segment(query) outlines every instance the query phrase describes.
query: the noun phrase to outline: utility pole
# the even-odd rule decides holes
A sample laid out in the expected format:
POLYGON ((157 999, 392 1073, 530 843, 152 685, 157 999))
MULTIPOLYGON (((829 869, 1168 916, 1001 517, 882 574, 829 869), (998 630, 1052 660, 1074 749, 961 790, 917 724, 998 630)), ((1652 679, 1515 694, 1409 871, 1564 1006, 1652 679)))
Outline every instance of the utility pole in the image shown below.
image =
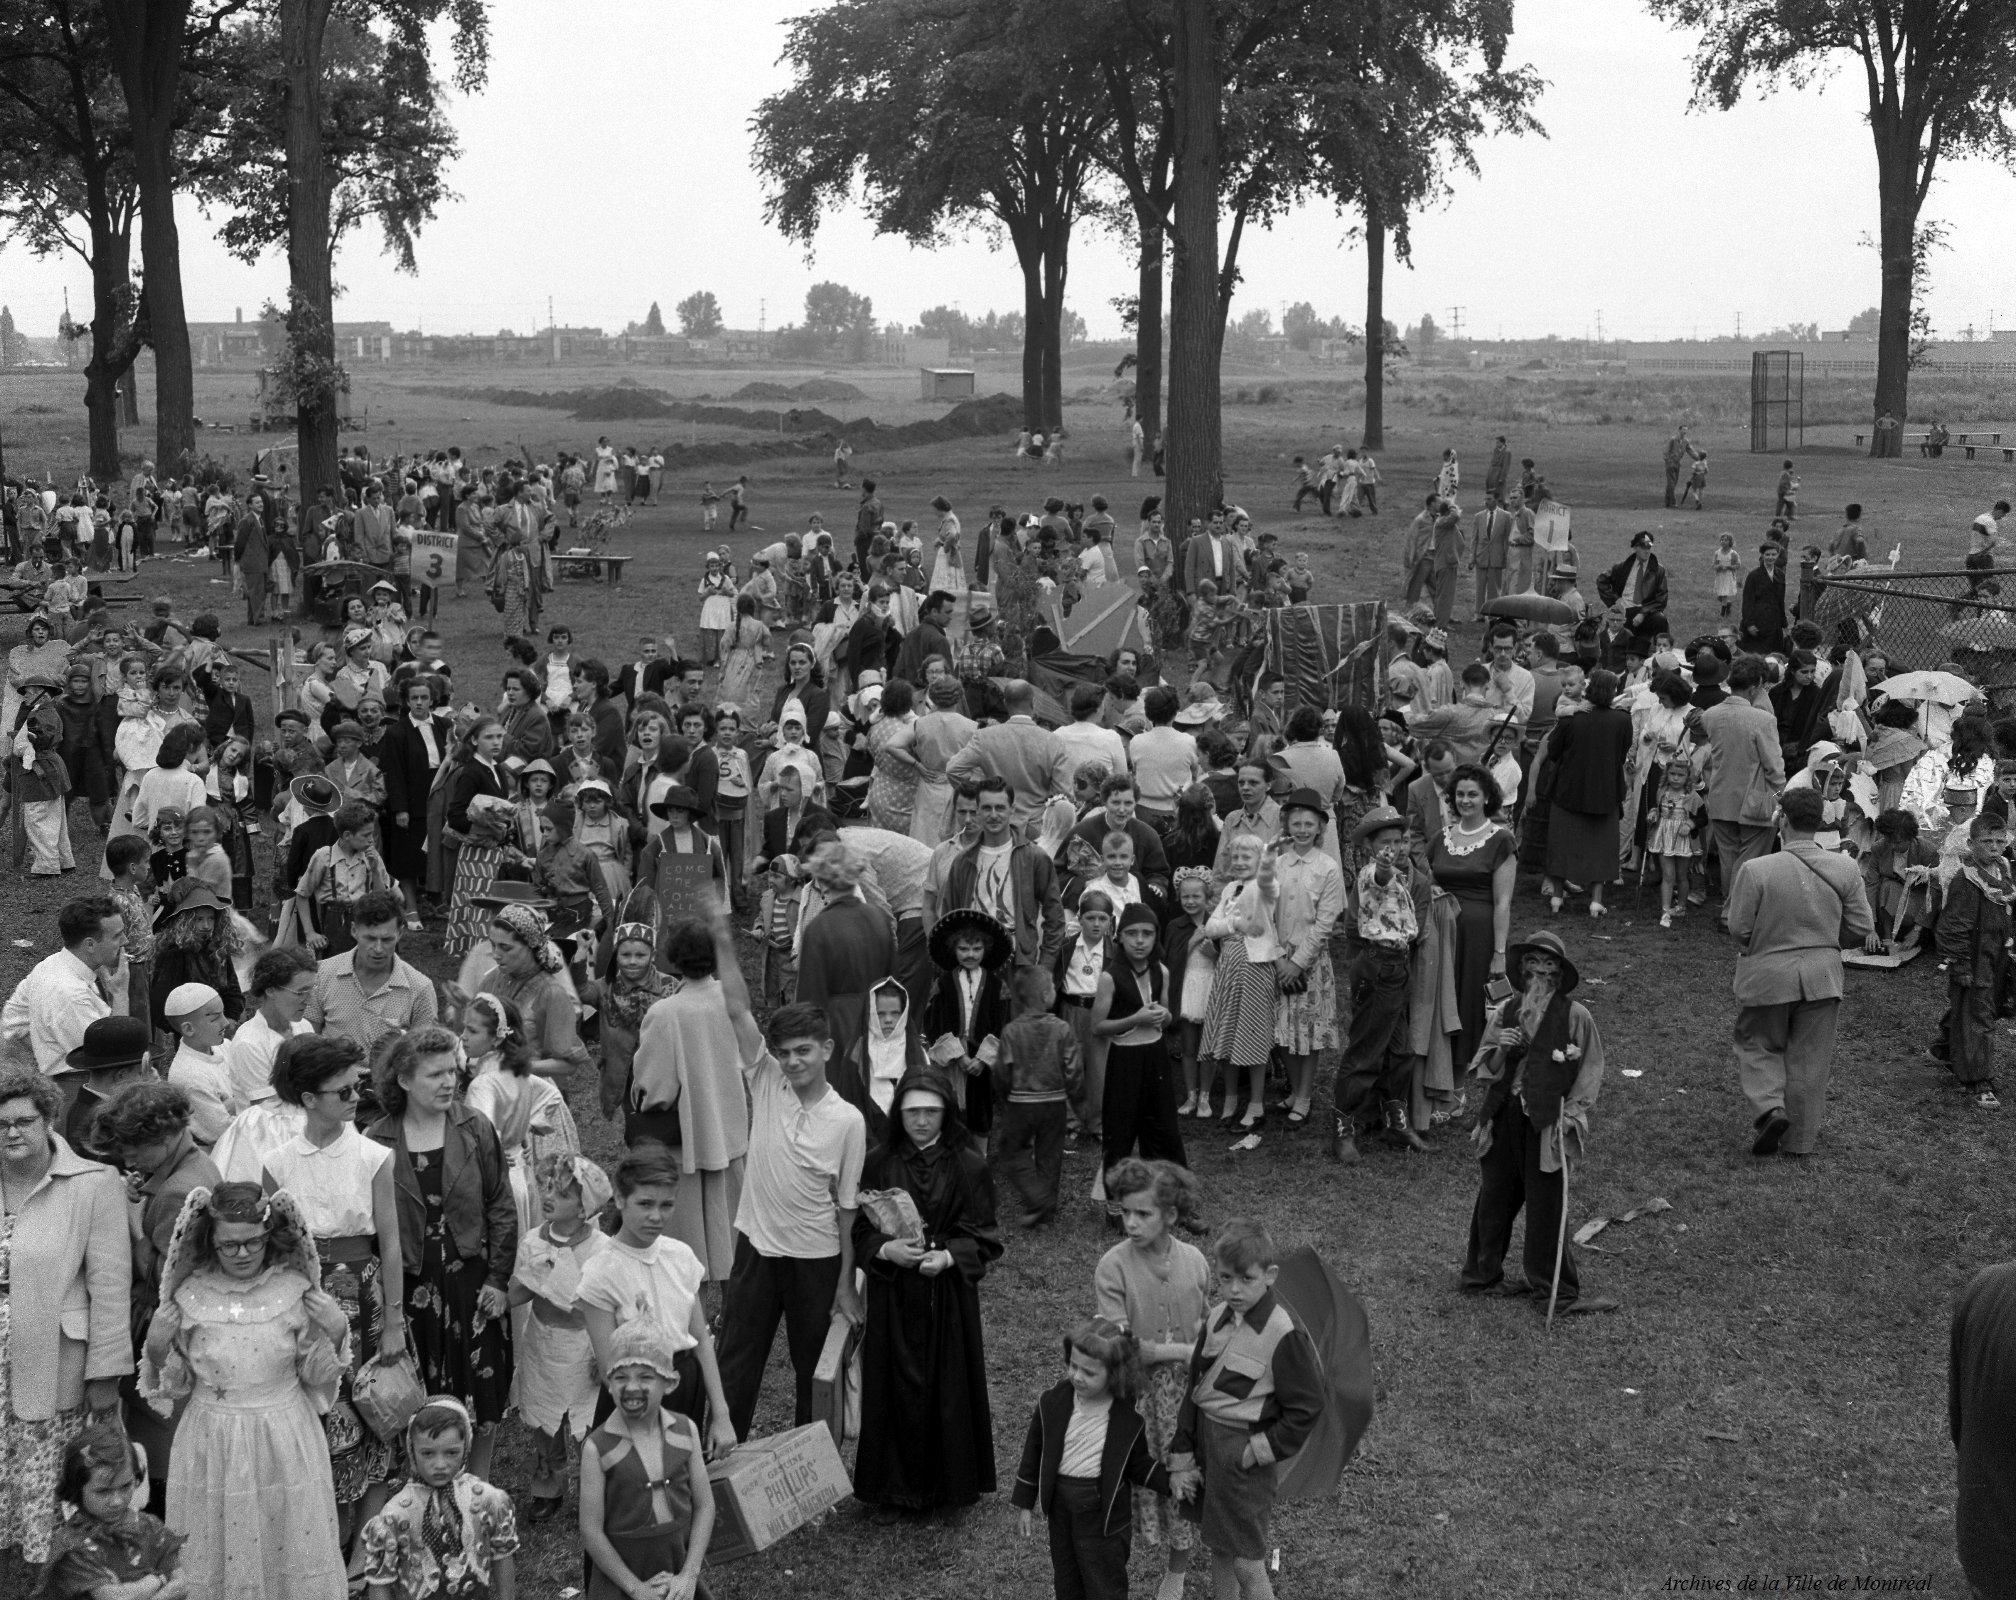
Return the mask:
POLYGON ((1463 321, 1467 308, 1463 306, 1456 306, 1447 309, 1451 320, 1451 337, 1460 340, 1463 336, 1463 321))
POLYGON ((1742 315, 1739 309, 1735 316, 1735 337, 1740 341, 1742 337, 1742 315))
POLYGON ((1600 347, 1604 340, 1603 319, 1603 311, 1599 307, 1595 313, 1596 327, 1596 340, 1600 347))

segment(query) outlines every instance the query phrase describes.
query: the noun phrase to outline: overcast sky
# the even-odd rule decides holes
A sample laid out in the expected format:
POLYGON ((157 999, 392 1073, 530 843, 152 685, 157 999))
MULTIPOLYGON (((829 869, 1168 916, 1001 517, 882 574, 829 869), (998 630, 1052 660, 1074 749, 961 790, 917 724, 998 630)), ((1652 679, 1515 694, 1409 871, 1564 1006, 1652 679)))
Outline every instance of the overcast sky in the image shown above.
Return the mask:
MULTIPOLYGON (((841 213, 826 223, 810 260, 764 226, 762 188, 748 166, 748 118, 777 86, 783 23, 809 0, 493 0, 492 72, 486 92, 453 108, 465 152, 449 176, 459 196, 421 237, 417 278, 395 273, 372 234, 354 235, 338 261, 339 316, 444 332, 522 330, 556 319, 617 330, 658 300, 670 325, 675 300, 711 288, 734 327, 795 321, 810 283, 832 277, 870 296, 884 321, 952 300, 969 313, 1021 308, 1014 257, 978 236, 934 252, 913 251, 841 213)), ((1479 336, 1595 333, 1627 338, 1682 338, 1812 321, 1832 329, 1878 298, 1876 255, 1858 242, 1875 228, 1874 156, 1859 110, 1859 77, 1844 74, 1824 90, 1747 103, 1732 114, 1689 114, 1688 43, 1621 0, 1522 0, 1512 52, 1549 81, 1537 111, 1550 136, 1486 144, 1479 178, 1461 180, 1445 204, 1416 222, 1413 267, 1387 274, 1388 315, 1399 324, 1462 307, 1465 329, 1479 336)), ((1951 225, 1951 249, 1935 258, 1932 309, 1941 334, 2016 321, 2016 176, 1976 165, 1950 170, 1927 209, 1951 225)), ((1348 218, 1310 207, 1270 233, 1246 235, 1236 315, 1307 299, 1322 313, 1362 321, 1363 255, 1345 240, 1348 218)), ((193 203, 180 208, 186 293, 191 319, 220 321, 284 295, 284 260, 244 267, 219 249, 193 203)), ((88 313, 88 273, 73 257, 38 261, 15 246, 0 252, 0 298, 30 335, 53 333, 66 286, 74 313, 88 313)), ((1122 241, 1087 227, 1074 240, 1069 299, 1097 335, 1119 331, 1109 300, 1132 291, 1134 274, 1122 241)))

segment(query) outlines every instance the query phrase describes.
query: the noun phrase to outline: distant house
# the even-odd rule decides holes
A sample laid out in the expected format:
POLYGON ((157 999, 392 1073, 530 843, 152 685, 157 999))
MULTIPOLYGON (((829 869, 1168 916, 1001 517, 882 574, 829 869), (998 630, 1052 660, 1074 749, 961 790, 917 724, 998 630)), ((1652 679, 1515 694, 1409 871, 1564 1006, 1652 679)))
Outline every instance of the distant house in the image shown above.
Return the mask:
POLYGON ((924 367, 920 369, 920 399, 924 401, 957 401, 974 398, 975 393, 975 373, 968 369, 957 369, 924 367))

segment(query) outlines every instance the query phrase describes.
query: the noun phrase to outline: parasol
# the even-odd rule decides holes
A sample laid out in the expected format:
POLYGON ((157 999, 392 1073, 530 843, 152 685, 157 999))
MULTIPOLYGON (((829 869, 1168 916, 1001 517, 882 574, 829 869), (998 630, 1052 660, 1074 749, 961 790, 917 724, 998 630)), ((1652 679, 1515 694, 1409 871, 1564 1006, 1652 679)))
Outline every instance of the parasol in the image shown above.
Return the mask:
POLYGON ((2016 616, 2004 610, 1990 610, 1949 623, 1939 629, 1941 636, 1951 641, 1959 648, 1976 651, 2016 649, 2016 616))
POLYGON ((1579 619, 1574 607, 1562 600, 1537 593, 1522 593, 1498 597, 1486 603, 1482 614, 1548 624, 1572 624, 1579 619))
POLYGON ((1893 700, 1912 702, 1932 701, 1943 705, 1958 706, 1981 697, 1981 690, 1955 674, 1937 670, 1919 670, 1892 676, 1874 687, 1872 693, 1882 694, 1893 700))
POLYGON ((1327 1392, 1323 1414, 1301 1449, 1277 1470, 1277 1489, 1284 1498, 1303 1499, 1334 1496, 1343 1470, 1373 1418, 1374 1384, 1368 1320, 1363 1307, 1312 1248, 1304 1246, 1288 1253, 1280 1263, 1273 1292, 1313 1341, 1327 1392))

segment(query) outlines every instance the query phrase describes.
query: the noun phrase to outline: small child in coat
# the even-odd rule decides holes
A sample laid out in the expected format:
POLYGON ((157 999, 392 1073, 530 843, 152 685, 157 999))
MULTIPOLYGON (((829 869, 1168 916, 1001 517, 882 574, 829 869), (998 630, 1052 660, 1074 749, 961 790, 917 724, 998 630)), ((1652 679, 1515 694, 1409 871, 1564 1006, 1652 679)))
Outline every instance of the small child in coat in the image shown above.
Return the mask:
POLYGON ((1189 1365, 1188 1389, 1167 1460, 1171 1477, 1187 1487, 1189 1473, 1201 1473, 1200 1532, 1211 1558, 1213 1593, 1248 1600, 1274 1600, 1265 1562, 1279 1465, 1300 1450, 1319 1421, 1327 1399, 1317 1352, 1309 1335, 1272 1293, 1280 1262, 1270 1232, 1257 1219, 1235 1218, 1226 1225, 1212 1247, 1220 1300, 1207 1317, 1189 1365))
POLYGON ((83 1597, 145 1595, 147 1600, 189 1600, 186 1579, 178 1573, 183 1536, 169 1531, 159 1519, 134 1506, 136 1489, 145 1492, 144 1456, 115 1421, 87 1426, 64 1450, 57 1485, 58 1520, 53 1531, 39 1595, 61 1600, 83 1597))
POLYGON ((1010 1014, 1002 972, 1013 957, 1013 942, 999 922, 980 910, 967 908, 949 912, 933 926, 929 952, 941 975, 926 1006, 920 1031, 932 1060, 949 1074, 964 1122, 982 1151, 996 1119, 990 1069, 998 1058, 1001 1032, 1010 1014))
POLYGON ((1051 1014, 1055 989, 1048 970, 1032 966, 1016 971, 1013 989, 1018 1015, 1001 1030, 999 1051, 993 1070, 997 1114, 989 1146, 989 1162, 999 1183, 1020 1198, 1024 1211, 1020 1226, 1031 1227, 1048 1222, 1054 1214, 1061 1180, 1068 1100, 1082 1092, 1083 1073, 1078 1035, 1063 1019, 1051 1014))
POLYGON ((1195 1471, 1174 1474, 1151 1456, 1146 1426, 1132 1403, 1142 1384, 1137 1341, 1122 1325, 1106 1317, 1093 1317, 1074 1326, 1064 1338, 1065 1378, 1040 1397, 1031 1420, 1012 1496, 1023 1538, 1028 1538, 1039 1505, 1048 1523, 1054 1590, 1060 1600, 1126 1600, 1134 1519, 1132 1486, 1147 1488, 1160 1495, 1180 1495, 1194 1488, 1195 1471))

